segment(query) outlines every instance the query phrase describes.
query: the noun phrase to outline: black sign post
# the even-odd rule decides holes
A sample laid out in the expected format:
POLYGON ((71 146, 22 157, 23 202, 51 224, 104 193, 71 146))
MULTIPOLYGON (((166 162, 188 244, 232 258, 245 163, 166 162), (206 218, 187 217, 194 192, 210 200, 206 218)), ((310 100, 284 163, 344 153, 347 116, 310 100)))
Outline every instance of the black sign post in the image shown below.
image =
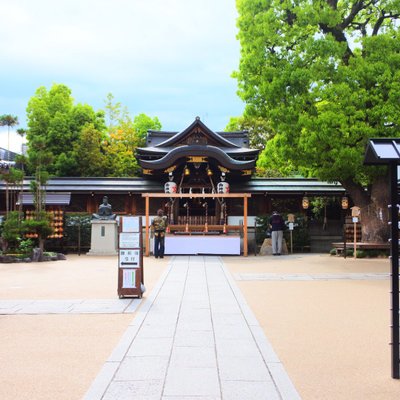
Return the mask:
POLYGON ((390 196, 391 202, 390 206, 391 214, 391 314, 392 330, 391 334, 392 356, 392 377, 396 379, 400 378, 400 351, 399 324, 399 225, 398 227, 399 219, 398 188, 397 163, 390 163, 390 196))
POLYGON ((398 190, 398 168, 400 164, 400 138, 377 138, 375 139, 369 139, 364 160, 364 164, 369 165, 388 165, 389 171, 390 202, 389 207, 391 211, 390 231, 391 231, 391 310, 391 344, 392 350, 391 354, 392 364, 392 378, 396 379, 400 379, 400 365, 399 310, 399 213, 398 190))

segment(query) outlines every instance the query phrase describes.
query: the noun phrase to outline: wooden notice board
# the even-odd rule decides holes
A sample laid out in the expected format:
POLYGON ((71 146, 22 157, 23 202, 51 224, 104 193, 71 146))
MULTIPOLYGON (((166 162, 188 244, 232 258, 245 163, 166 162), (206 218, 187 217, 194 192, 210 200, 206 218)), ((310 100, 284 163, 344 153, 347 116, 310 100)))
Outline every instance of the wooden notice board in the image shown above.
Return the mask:
POLYGON ((130 217, 122 217, 120 221, 118 244, 118 294, 119 298, 128 297, 142 297, 144 285, 143 262, 143 249, 142 226, 142 217, 128 216, 130 217))

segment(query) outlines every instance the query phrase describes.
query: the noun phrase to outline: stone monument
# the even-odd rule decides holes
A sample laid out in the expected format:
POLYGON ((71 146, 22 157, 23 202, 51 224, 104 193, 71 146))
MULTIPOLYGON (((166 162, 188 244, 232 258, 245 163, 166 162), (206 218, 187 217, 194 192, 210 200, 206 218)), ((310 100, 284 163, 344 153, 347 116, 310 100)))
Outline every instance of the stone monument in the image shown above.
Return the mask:
POLYGON ((117 239, 118 241, 118 230, 116 218, 116 214, 113 214, 111 204, 108 203, 108 197, 104 195, 102 204, 99 205, 98 212, 92 215, 91 228, 91 250, 86 254, 95 256, 116 255, 118 254, 117 250, 118 246, 117 239))

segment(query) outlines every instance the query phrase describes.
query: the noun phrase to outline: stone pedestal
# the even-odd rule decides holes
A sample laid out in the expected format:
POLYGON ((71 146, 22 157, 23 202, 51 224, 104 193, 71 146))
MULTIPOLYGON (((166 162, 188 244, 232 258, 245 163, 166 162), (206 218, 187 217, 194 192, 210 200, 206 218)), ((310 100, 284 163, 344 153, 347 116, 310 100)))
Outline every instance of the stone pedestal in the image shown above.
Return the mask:
POLYGON ((87 255, 100 256, 113 255, 117 255, 118 243, 117 244, 118 236, 118 228, 116 220, 91 220, 91 248, 87 255))
MULTIPOLYGON (((259 253, 261 255, 272 255, 272 239, 270 238, 265 238, 259 253)), ((288 254, 288 251, 285 239, 283 239, 282 242, 282 254, 288 254)))

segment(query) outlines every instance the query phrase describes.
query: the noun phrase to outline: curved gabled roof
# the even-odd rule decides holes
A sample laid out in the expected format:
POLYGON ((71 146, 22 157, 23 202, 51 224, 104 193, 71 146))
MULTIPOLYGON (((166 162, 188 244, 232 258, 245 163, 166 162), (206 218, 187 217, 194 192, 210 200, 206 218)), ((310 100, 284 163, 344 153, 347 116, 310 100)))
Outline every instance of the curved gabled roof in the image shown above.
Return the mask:
POLYGON ((217 142, 217 143, 223 147, 232 147, 239 148, 241 147, 224 138, 220 135, 218 133, 214 132, 207 127, 204 123, 202 123, 199 117, 196 117, 195 121, 188 127, 184 130, 176 134, 172 137, 156 145, 156 147, 167 147, 172 146, 179 142, 189 133, 197 126, 201 129, 202 132, 210 138, 217 142))
POLYGON ((247 161, 238 161, 229 156, 226 152, 215 146, 183 145, 173 149, 160 159, 154 160, 140 160, 140 164, 142 168, 151 169, 165 169, 167 168, 181 158, 189 156, 198 156, 211 157, 217 160, 220 164, 222 166, 231 170, 236 170, 251 169, 255 167, 255 160, 247 161))

